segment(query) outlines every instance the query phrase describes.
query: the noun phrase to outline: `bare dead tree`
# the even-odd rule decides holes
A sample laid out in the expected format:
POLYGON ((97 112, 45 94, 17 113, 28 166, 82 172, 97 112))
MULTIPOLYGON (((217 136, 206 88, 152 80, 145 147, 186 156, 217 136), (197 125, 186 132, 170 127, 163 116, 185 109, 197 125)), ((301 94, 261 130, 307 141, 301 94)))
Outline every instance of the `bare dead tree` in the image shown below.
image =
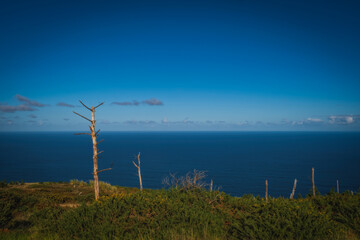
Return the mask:
POLYGON ((207 184, 202 180, 206 178, 206 171, 199 171, 194 169, 192 172, 188 172, 185 176, 178 177, 174 174, 170 173, 170 177, 167 177, 163 179, 163 184, 169 187, 182 188, 180 189, 187 190, 204 188, 209 185, 207 184))
POLYGON ((198 181, 205 178, 206 176, 206 172, 204 171, 199 171, 195 169, 193 171, 193 185, 196 186, 198 181))
POLYGON ((315 197, 315 187, 314 172, 314 168, 312 168, 312 185, 313 197, 315 197))
POLYGON ((140 186, 140 191, 144 190, 143 189, 142 182, 141 174, 140 165, 141 164, 140 159, 140 151, 137 156, 138 164, 136 164, 133 160, 133 163, 138 170, 138 174, 140 186))
POLYGON ((213 188, 213 179, 211 179, 210 188, 210 192, 212 192, 213 188))
POLYGON ((179 188, 180 184, 181 178, 177 177, 176 174, 170 173, 169 172, 169 176, 165 177, 162 181, 162 184, 168 187, 172 187, 179 188))
POLYGON ((91 120, 78 113, 74 111, 75 114, 83 118, 91 123, 91 126, 89 126, 90 130, 90 133, 77 133, 74 135, 89 135, 92 137, 93 149, 93 170, 94 182, 95 200, 98 200, 99 196, 99 186, 98 173, 109 170, 113 169, 111 168, 104 169, 102 170, 98 170, 98 157, 103 151, 98 152, 97 144, 98 145, 101 141, 102 143, 103 139, 98 142, 97 143, 97 138, 99 134, 100 130, 96 131, 95 130, 95 121, 96 123, 95 116, 95 109, 99 107, 105 103, 103 102, 101 103, 94 107, 94 105, 90 108, 80 101, 81 104, 87 109, 92 112, 92 118, 91 120))
POLYGON ((339 193, 339 180, 337 180, 337 193, 339 193))
POLYGON ((268 180, 266 180, 265 183, 265 199, 267 203, 268 200, 268 180))
POLYGON ((290 199, 294 199, 293 198, 295 194, 296 186, 297 182, 297 178, 296 180, 295 178, 293 188, 291 195, 290 194, 290 199))

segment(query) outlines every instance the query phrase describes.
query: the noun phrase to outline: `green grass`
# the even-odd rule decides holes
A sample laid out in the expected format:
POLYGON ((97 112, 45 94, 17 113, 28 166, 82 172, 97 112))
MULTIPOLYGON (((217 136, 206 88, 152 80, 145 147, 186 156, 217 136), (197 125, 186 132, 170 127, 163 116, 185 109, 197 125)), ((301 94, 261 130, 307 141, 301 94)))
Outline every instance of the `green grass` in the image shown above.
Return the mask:
POLYGON ((255 198, 251 195, 246 195, 242 197, 233 197, 218 191, 210 192, 200 188, 189 189, 173 188, 166 190, 153 190, 145 189, 142 193, 136 189, 115 186, 105 183, 100 184, 101 197, 99 201, 94 201, 93 186, 83 181, 73 180, 69 183, 32 183, 4 185, 0 188, 0 230, 0 239, 135 239, 182 239, 186 240, 203 239, 346 239, 350 240, 360 239, 360 193, 352 194, 348 192, 340 194, 317 195, 315 199, 310 197, 291 200, 282 198, 270 198, 267 202, 261 198, 255 198))

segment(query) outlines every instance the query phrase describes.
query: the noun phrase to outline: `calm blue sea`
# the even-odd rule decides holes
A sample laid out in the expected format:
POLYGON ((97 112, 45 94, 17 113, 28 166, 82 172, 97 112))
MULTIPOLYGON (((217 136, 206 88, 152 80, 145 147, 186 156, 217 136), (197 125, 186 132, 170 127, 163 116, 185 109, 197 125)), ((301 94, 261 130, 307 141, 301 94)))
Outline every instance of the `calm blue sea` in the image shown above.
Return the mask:
MULTIPOLYGON (((295 177, 298 178, 297 193, 307 194, 311 188, 311 168, 315 167, 315 182, 321 193, 327 193, 332 187, 336 187, 336 179, 340 181, 340 191, 348 190, 357 191, 360 186, 360 133, 286 132, 104 132, 99 136, 105 140, 99 145, 99 149, 105 151, 99 161, 99 169, 108 168, 113 164, 113 170, 100 173, 100 180, 116 185, 138 187, 137 169, 131 164, 137 154, 141 151, 141 161, 144 188, 163 188, 162 179, 172 173, 176 173, 179 177, 194 169, 207 171, 207 181, 213 180, 215 185, 225 192, 235 196, 239 196, 249 193, 264 196, 265 180, 269 181, 269 195, 289 197, 295 177)), ((92 178, 92 151, 91 138, 86 135, 76 136, 69 132, 49 132, 45 133, 0 133, 0 180, 33 182, 42 181, 68 181, 72 179, 88 180, 92 178)))

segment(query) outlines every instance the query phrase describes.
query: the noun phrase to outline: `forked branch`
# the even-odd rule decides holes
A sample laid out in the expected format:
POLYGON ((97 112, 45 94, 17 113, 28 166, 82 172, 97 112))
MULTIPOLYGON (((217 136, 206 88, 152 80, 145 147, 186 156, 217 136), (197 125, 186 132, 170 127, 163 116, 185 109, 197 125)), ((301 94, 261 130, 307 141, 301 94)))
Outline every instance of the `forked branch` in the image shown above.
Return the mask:
POLYGON ((138 174, 140 186, 140 191, 144 190, 143 189, 142 182, 141 173, 140 164, 141 166, 140 157, 140 152, 139 152, 137 157, 138 163, 137 165, 133 160, 134 167, 135 166, 138 170, 138 174))

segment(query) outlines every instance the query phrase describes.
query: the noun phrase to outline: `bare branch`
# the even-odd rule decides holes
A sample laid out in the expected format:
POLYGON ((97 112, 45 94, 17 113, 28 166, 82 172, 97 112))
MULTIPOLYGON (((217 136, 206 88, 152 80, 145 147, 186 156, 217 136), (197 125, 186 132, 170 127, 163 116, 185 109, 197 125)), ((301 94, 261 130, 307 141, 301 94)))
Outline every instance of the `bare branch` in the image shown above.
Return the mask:
POLYGON ((105 171, 112 170, 112 168, 109 168, 105 169, 97 171, 97 173, 99 173, 105 171))
POLYGON ((101 103, 95 107, 93 108, 95 109, 100 106, 104 104, 104 102, 101 103))
POLYGON ((100 143, 105 140, 103 139, 102 139, 98 142, 96 143, 98 144, 100 143))
POLYGON ((139 167, 133 160, 133 164, 134 164, 136 168, 140 168, 139 167))
POLYGON ((83 118, 91 122, 93 122, 91 120, 85 117, 78 113, 74 111, 72 112, 83 118))
POLYGON ((95 134, 95 136, 99 136, 98 135, 100 131, 100 128, 95 134))
POLYGON ((89 110, 92 111, 92 109, 86 106, 83 102, 79 100, 82 105, 89 110))
POLYGON ((86 133, 74 133, 74 135, 90 135, 92 134, 86 133))
POLYGON ((206 188, 204 187, 208 185, 202 180, 206 177, 206 172, 204 171, 193 170, 192 172, 188 172, 185 176, 180 177, 176 177, 175 174, 168 173, 171 176, 164 179, 163 184, 170 186, 176 187, 176 188, 180 187, 185 190, 189 190, 199 188, 206 188))
POLYGON ((99 152, 98 151, 98 155, 104 152, 103 150, 99 152))
POLYGON ((209 201, 209 204, 211 204, 219 199, 217 198, 220 197, 221 194, 219 192, 214 198, 212 201, 209 201))

